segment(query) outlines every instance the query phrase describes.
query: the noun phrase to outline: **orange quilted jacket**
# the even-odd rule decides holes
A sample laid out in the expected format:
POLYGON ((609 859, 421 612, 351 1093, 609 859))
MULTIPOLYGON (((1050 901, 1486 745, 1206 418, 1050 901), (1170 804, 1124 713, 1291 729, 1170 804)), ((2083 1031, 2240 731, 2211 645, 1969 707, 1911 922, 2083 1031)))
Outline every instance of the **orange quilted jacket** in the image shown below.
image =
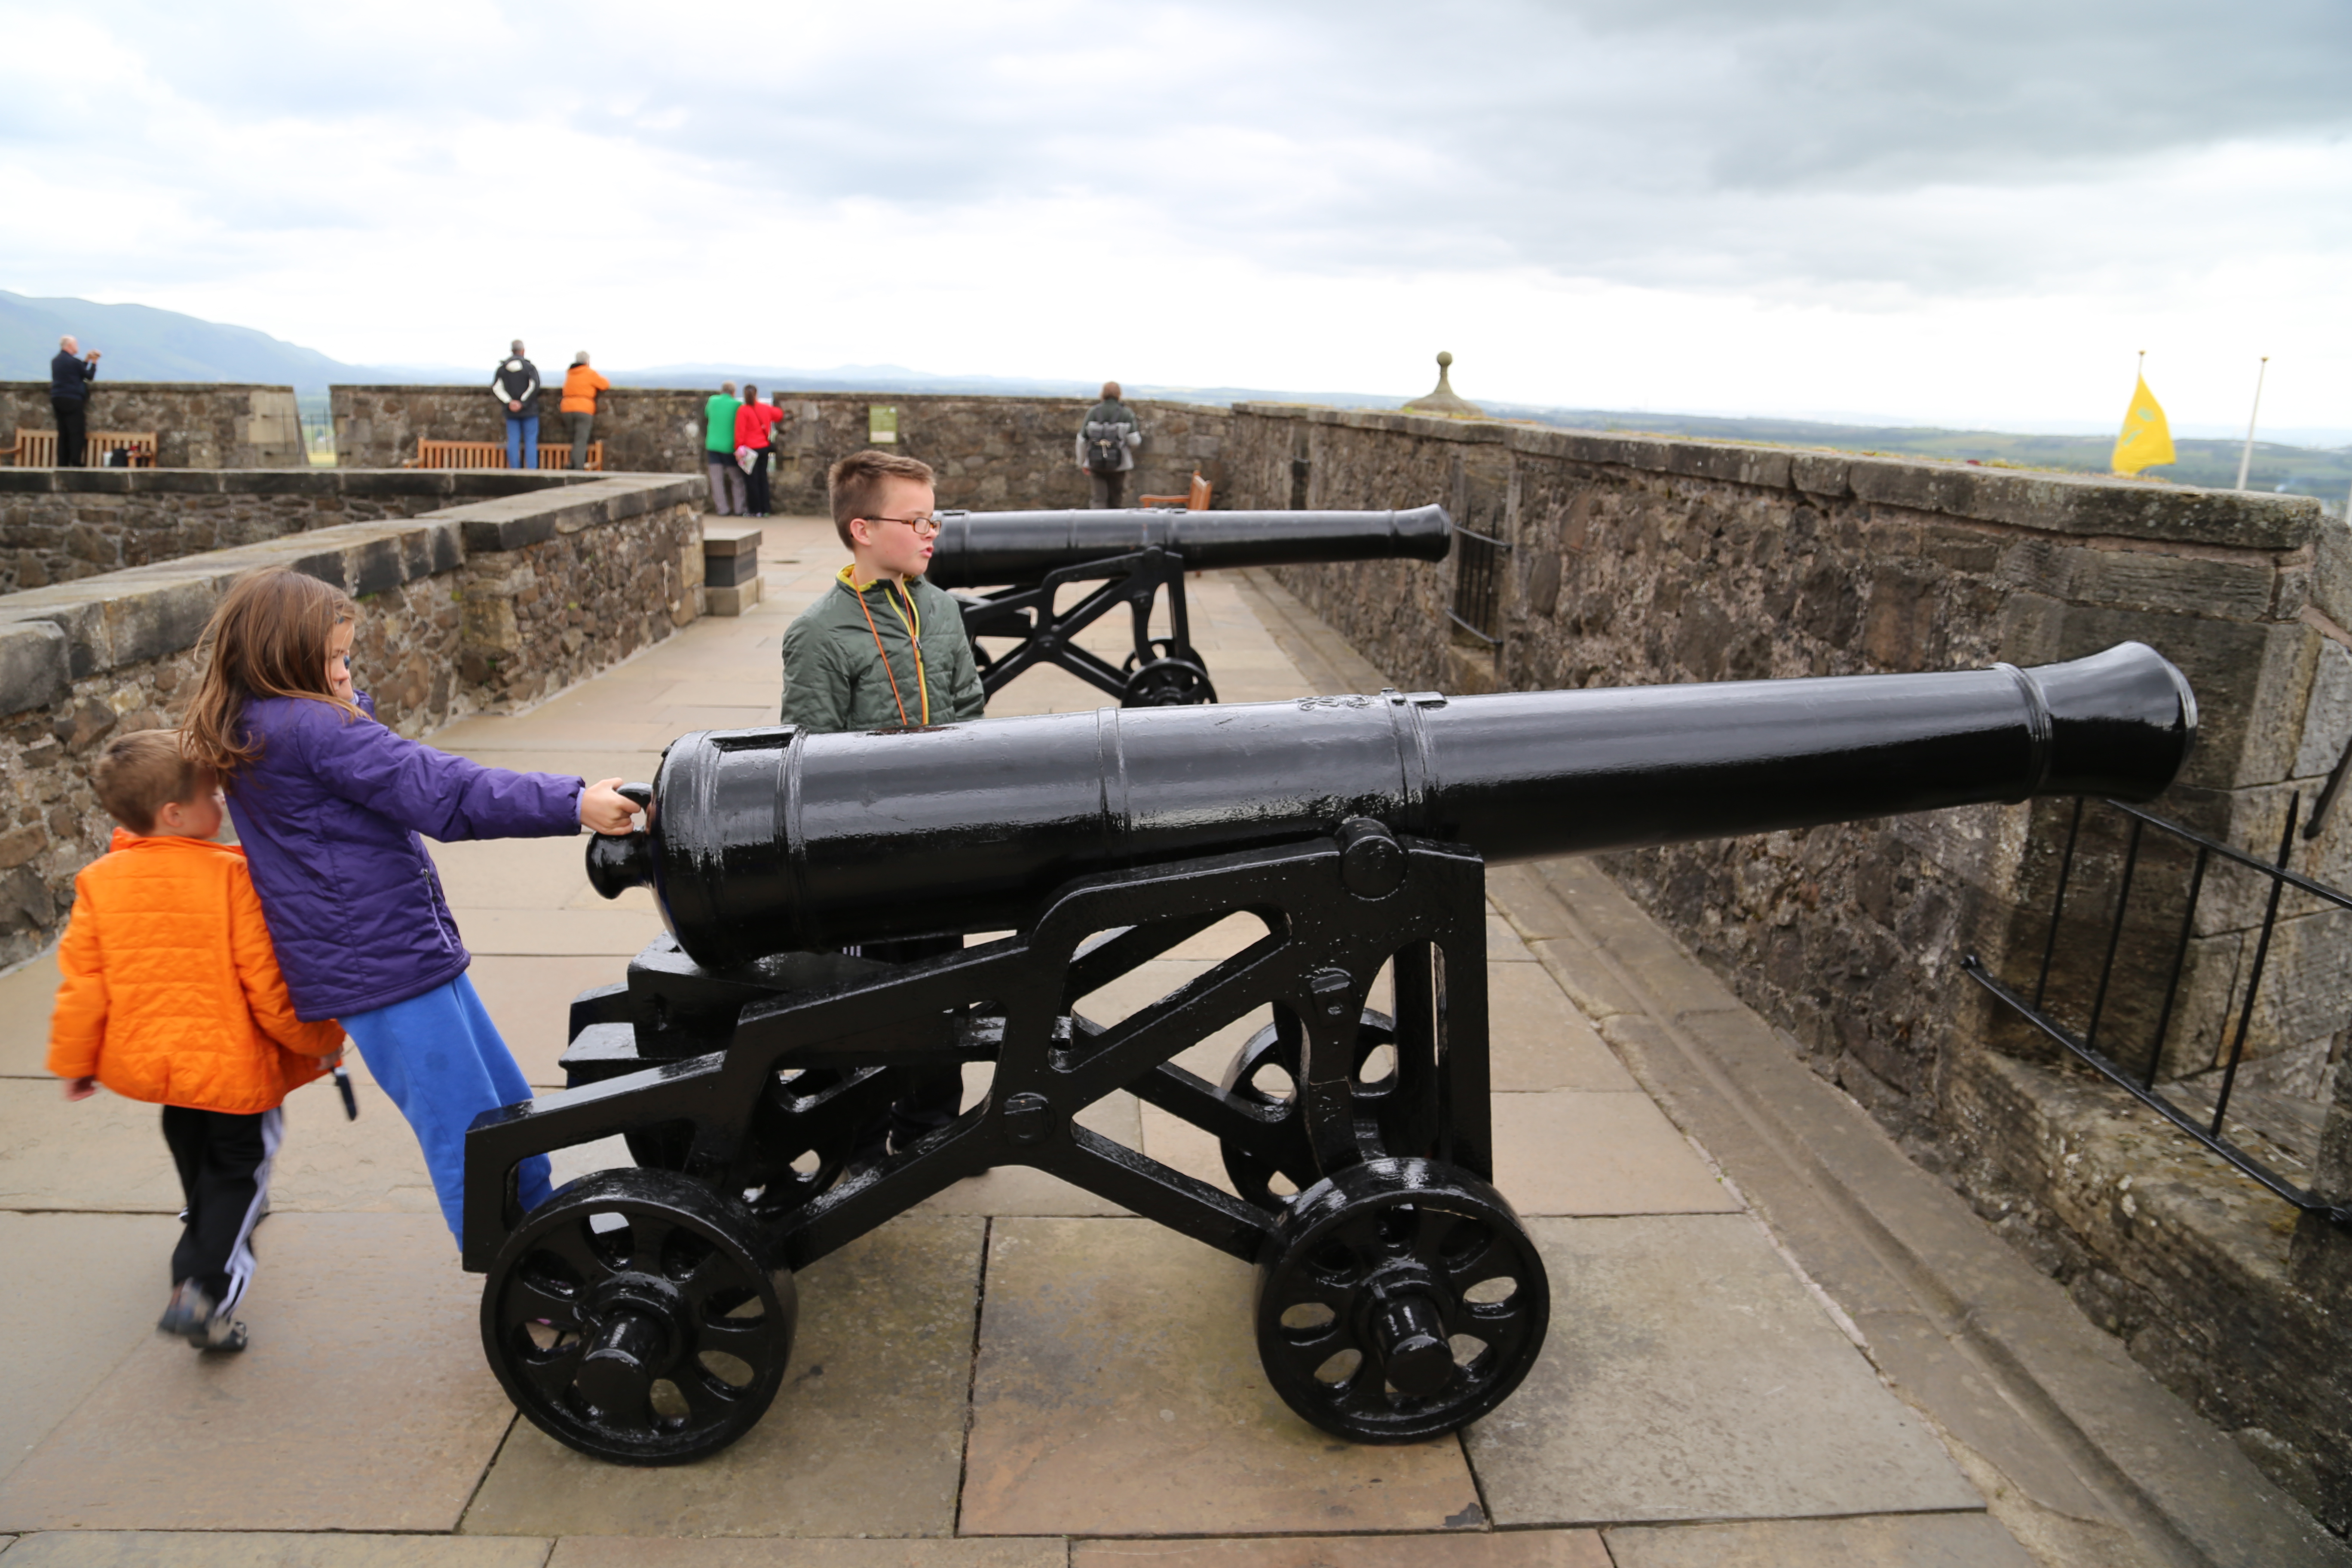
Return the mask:
POLYGON ((197 838, 136 836, 117 828, 109 853, 79 873, 70 923, 58 952, 62 978, 52 1017, 47 1065, 61 1079, 89 1077, 126 1098, 212 1110, 251 1113, 276 1107, 289 1090, 321 1075, 344 1037, 338 1023, 298 1021, 240 848, 197 838))

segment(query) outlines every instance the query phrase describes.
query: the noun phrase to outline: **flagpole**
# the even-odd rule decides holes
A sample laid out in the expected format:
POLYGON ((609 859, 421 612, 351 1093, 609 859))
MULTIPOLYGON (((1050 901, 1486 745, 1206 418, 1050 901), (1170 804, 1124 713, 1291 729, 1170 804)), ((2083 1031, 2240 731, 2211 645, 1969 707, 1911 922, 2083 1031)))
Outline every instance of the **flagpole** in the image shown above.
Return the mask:
POLYGON ((2261 394, 2267 363, 2267 356, 2261 356, 2252 409, 2250 413, 2249 427, 2242 455, 2242 461, 2236 487, 2237 490, 2243 491, 2247 489, 2261 394))

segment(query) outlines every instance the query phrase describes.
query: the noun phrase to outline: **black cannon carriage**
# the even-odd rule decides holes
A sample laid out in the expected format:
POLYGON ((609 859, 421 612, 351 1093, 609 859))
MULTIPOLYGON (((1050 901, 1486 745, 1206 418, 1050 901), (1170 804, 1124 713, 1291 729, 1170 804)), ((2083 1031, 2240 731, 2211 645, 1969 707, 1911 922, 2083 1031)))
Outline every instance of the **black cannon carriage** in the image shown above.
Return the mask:
POLYGON ((1491 1184, 1484 865, 2053 795, 2153 797, 2174 778, 2195 735, 2194 699, 2177 669, 2144 646, 2127 646, 2043 668, 1444 698, 1389 692, 1240 706, 1065 713, 886 733, 813 735, 782 728, 689 734, 666 753, 641 833, 591 842, 589 873, 601 892, 651 886, 671 932, 572 1009, 568 1089, 481 1117, 467 1135, 464 1263, 487 1276, 480 1320, 488 1361, 520 1409, 561 1442, 619 1462, 670 1462, 715 1451, 757 1422, 782 1379, 795 1321, 793 1273, 959 1180, 1002 1164, 1031 1164, 1256 1266, 1255 1338, 1270 1384, 1303 1418, 1353 1441, 1410 1441, 1455 1429, 1496 1406, 1532 1367, 1547 1331, 1549 1284, 1527 1229, 1491 1184), (1215 1137, 1231 1190, 1169 1167, 1077 1123, 1079 1111, 1123 1089, 1215 1137), (881 1158, 853 1162, 858 1140, 919 1071, 990 1063, 986 1093, 950 1124, 881 1158), (1087 1016, 1087 998, 1235 913, 1264 933, 1169 994, 1108 1026, 1087 1016), (584 1176, 523 1214, 514 1172, 528 1155, 624 1135, 638 1166, 584 1176), (1183 1050, 1269 1005, 1272 1016, 1214 1083, 1175 1064, 1183 1050), (976 946, 898 965, 843 950, 915 936, 1009 931, 976 946), (1370 1006, 1385 969, 1393 1004, 1370 1006))
POLYGON ((988 696, 1040 661, 1059 665, 1130 708, 1213 703, 1217 698, 1205 662, 1192 644, 1183 574, 1185 571, 1396 558, 1443 561, 1450 547, 1452 525, 1442 507, 1389 511, 1214 511, 1168 508, 988 512, 944 511, 927 579, 956 593, 988 696), (1133 649, 1119 667, 1076 645, 1076 634, 1123 603, 1132 613, 1133 649), (1154 601, 1166 593, 1170 637, 1155 639, 1150 631, 1154 601), (1095 582, 1102 584, 1063 605, 1063 590, 1095 582), (982 637, 1019 639, 1010 650, 991 652, 982 637))

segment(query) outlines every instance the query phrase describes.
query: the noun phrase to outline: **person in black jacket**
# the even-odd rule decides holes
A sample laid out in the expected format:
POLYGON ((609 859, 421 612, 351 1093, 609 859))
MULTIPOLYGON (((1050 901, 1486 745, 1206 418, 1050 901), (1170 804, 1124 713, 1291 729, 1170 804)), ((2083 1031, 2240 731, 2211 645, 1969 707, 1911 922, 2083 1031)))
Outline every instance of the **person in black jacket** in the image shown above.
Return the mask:
POLYGON ((85 463, 86 410, 89 382, 94 378, 100 352, 94 349, 83 354, 74 336, 67 335, 60 338, 60 351, 52 360, 50 397, 58 432, 55 462, 60 468, 79 468, 85 463))
POLYGON ((506 417, 507 468, 536 471, 538 465, 538 444, 540 377, 535 366, 524 355, 524 342, 519 339, 511 342, 511 356, 497 366, 489 388, 499 402, 506 417))

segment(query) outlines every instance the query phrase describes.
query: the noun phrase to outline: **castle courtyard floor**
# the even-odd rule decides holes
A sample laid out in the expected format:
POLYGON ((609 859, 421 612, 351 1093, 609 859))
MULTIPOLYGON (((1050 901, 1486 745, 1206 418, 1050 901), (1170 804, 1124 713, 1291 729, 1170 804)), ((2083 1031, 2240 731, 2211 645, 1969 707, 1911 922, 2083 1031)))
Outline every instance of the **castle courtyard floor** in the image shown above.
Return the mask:
MULTIPOLYGON (((1250 1339, 1250 1268, 1054 1179, 1010 1169, 964 1183, 805 1271, 788 1382, 760 1427, 715 1458, 677 1468, 623 1469, 581 1458, 517 1417, 482 1359, 476 1279, 460 1272, 411 1134, 352 1055, 362 1114, 347 1123, 331 1088, 293 1096, 240 1357, 201 1357, 155 1333, 179 1197, 152 1108, 106 1096, 69 1106, 42 1068, 52 960, 0 979, 0 1567, 64 1564, 711 1568, 765 1563, 908 1568, 1990 1568, 2034 1563, 2326 1562, 2325 1549, 2263 1533, 2261 1496, 2235 1452, 2145 1378, 1927 1177, 1594 869, 1568 862, 1490 876, 1496 1184, 1528 1220, 1556 1295, 1543 1359, 1514 1399, 1460 1436, 1402 1447, 1350 1447, 1305 1425, 1266 1386, 1250 1339), (2051 1321, 1994 1355, 1967 1320, 1988 1311, 2051 1321), (2050 1397, 2134 1424, 2127 1440, 2050 1415, 2034 1394, 2074 1378, 2050 1397), (2163 1512, 2170 1465, 2190 1520, 2163 1512)), ((739 618, 711 619, 520 716, 468 718, 433 737, 439 745, 503 766, 645 779, 676 734, 774 721, 780 633, 839 563, 826 524, 779 518, 765 537, 766 601, 739 618)), ((436 847, 480 992, 534 1085, 558 1087, 567 999, 607 981, 661 928, 646 894, 606 903, 587 887, 577 839, 436 847)), ((1378 688, 1381 679, 1268 580, 1216 574, 1191 584, 1195 638, 1227 702, 1378 688)), ((1213 1142, 1122 1095, 1087 1113, 1097 1130, 1223 1185, 1213 1142)), ((1037 670, 1007 687, 997 712, 1096 708, 1097 696, 1060 671, 1037 670)), ((1135 978, 1164 991, 1224 952, 1213 929, 1135 978)), ((1253 1018, 1186 1058, 1213 1078, 1253 1018)), ((573 1152, 557 1177, 627 1161, 617 1142, 573 1152)))

